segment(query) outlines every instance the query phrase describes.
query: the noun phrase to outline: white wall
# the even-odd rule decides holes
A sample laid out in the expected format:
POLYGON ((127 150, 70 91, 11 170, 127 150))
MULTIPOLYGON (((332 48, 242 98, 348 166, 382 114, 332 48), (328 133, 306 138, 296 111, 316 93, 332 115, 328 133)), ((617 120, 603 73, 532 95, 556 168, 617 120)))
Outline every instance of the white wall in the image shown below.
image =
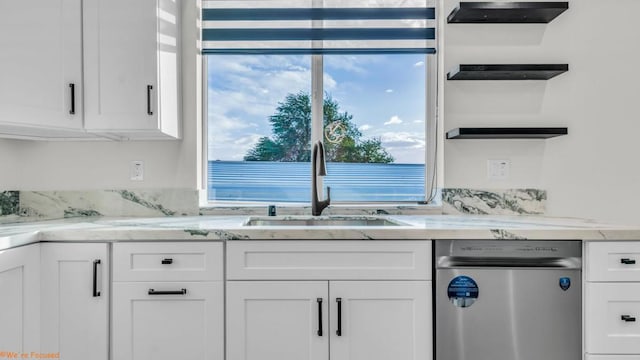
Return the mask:
POLYGON ((53 142, 6 140, 0 139, 0 190, 76 190, 138 188, 187 188, 196 189, 200 183, 197 168, 199 158, 197 143, 201 140, 198 132, 200 117, 197 102, 199 91, 197 81, 201 73, 195 44, 198 37, 196 25, 197 8, 195 0, 183 0, 182 4, 183 16, 183 88, 183 137, 182 141, 74 142, 53 142), (143 160, 145 168, 145 181, 129 181, 129 163, 134 160, 143 160))
MULTIPOLYGON (((446 140, 444 150, 444 187, 499 188, 535 187, 548 190, 548 215, 584 217, 613 222, 640 224, 640 212, 636 209, 640 201, 640 143, 637 139, 640 128, 640 33, 637 29, 636 14, 640 12, 640 0, 574 0, 569 2, 569 9, 548 25, 527 24, 447 24, 443 30, 446 45, 444 51, 445 72, 460 63, 569 63, 569 72, 548 81, 445 81, 444 130, 465 126, 568 126, 570 135, 547 140, 446 140), (511 159, 511 177, 505 181, 488 181, 486 175, 487 159, 511 159)), ((457 1, 444 0, 444 14, 448 15, 457 1)))
POLYGON ((18 156, 15 145, 16 141, 6 140, 0 140, 0 191, 14 189, 18 184, 19 175, 18 173, 19 169, 17 160, 18 156))

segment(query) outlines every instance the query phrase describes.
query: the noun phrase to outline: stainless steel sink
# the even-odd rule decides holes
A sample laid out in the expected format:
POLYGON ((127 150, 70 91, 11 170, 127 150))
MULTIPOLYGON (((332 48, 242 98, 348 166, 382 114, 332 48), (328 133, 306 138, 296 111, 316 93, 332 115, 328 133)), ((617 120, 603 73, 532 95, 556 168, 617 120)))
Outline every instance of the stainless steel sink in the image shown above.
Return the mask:
POLYGON ((251 217, 242 225, 247 226, 331 226, 335 227, 339 226, 350 227, 368 227, 375 226, 379 227, 392 226, 402 226, 404 224, 384 218, 376 217, 332 217, 308 218, 295 217, 273 218, 265 217, 255 218, 251 217))

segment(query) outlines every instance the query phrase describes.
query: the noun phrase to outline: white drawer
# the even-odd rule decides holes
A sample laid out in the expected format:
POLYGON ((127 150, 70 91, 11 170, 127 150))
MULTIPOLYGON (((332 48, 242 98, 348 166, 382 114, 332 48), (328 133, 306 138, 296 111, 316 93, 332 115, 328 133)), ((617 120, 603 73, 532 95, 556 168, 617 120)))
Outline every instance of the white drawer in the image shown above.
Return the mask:
POLYGON ((587 270, 587 281, 636 281, 640 282, 640 242, 588 242, 586 254, 587 270))
POLYGON ((585 360, 640 360, 640 355, 600 355, 586 354, 585 360))
POLYGON ((586 351, 591 354, 640 354, 640 283, 587 283, 585 293, 586 298, 585 325, 586 351), (635 321, 624 321, 625 316, 635 318, 635 321))
POLYGON ((223 279, 223 243, 191 242, 176 242, 170 243, 151 242, 147 243, 114 243, 113 248, 113 281, 214 281, 223 279))
POLYGON ((231 280, 364 280, 431 280, 431 241, 304 241, 264 241, 232 241, 227 243, 227 278, 231 280))

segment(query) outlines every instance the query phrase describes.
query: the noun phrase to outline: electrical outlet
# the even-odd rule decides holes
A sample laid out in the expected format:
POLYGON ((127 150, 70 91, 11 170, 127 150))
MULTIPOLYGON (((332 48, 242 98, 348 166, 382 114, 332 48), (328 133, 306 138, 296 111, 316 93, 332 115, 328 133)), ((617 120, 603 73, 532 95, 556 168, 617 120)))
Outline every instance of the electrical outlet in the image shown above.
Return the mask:
POLYGON ((509 178, 510 168, 510 160, 487 160, 487 178, 490 180, 506 180, 509 178))
POLYGON ((131 162, 130 173, 130 180, 135 181, 143 181, 144 179, 144 162, 142 161, 133 161, 131 162))

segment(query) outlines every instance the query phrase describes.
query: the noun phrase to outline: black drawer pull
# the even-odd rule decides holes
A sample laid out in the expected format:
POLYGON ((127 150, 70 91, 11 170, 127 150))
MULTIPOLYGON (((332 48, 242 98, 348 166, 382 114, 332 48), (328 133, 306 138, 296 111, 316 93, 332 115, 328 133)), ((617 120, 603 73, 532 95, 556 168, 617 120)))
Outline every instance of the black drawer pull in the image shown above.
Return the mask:
POLYGON ((183 288, 183 289, 175 291, 157 291, 153 289, 149 289, 148 294, 149 295, 186 295, 187 291, 187 290, 183 288))
POLYGON ((164 259, 160 262, 164 265, 172 264, 173 263, 173 259, 171 258, 166 258, 164 259))
POLYGON ((69 114, 74 115, 75 115, 75 85, 74 83, 70 83, 69 85, 70 91, 70 107, 69 114))
POLYGON ((317 298, 318 310, 318 326, 317 335, 319 336, 323 336, 323 332, 322 315, 322 307, 323 299, 321 298, 317 298))
POLYGON ((93 290, 92 288, 93 297, 100 297, 101 293, 97 288, 98 275, 97 272, 98 265, 101 264, 101 261, 102 260, 98 259, 93 261, 93 290))
POLYGON ((636 318, 629 315, 622 315, 620 319, 626 322, 635 322, 636 320, 636 318))
POLYGON ((153 88, 153 86, 151 85, 147 85, 147 114, 151 116, 153 113, 151 103, 151 92, 153 88))
POLYGON ((342 336, 342 298, 336 298, 337 306, 337 326, 336 335, 338 336, 342 336))
POLYGON ((631 265, 636 264, 636 260, 635 259, 623 258, 619 261, 623 264, 627 265, 631 265))

